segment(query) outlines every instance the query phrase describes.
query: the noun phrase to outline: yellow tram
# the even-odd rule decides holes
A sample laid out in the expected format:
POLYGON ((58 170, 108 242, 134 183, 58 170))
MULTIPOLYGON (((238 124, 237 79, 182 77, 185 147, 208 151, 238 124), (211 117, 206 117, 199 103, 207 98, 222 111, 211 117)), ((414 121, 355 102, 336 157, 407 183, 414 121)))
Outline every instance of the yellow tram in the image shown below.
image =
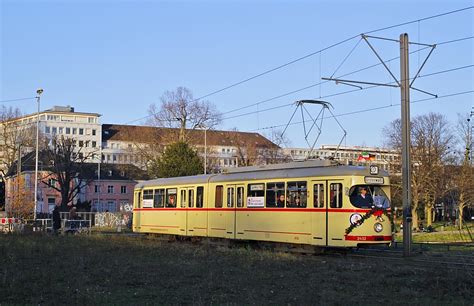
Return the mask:
POLYGON ((243 167, 230 170, 226 173, 150 180, 137 184, 134 191, 133 231, 140 233, 152 233, 185 236, 209 237, 244 240, 252 240, 336 247, 354 247, 363 244, 389 244, 391 240, 391 223, 389 219, 390 197, 389 178, 387 173, 375 166, 367 167, 337 165, 330 161, 309 161, 256 167, 243 167), (374 213, 374 209, 384 213, 374 213))

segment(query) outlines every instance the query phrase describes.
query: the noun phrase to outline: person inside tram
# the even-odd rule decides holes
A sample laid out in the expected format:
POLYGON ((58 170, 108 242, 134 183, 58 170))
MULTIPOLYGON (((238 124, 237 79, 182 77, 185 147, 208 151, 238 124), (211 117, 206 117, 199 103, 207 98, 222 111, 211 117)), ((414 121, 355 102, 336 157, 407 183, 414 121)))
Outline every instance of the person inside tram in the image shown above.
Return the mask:
POLYGON ((360 186, 358 195, 356 196, 355 203, 360 207, 371 207, 373 204, 373 199, 370 193, 368 193, 368 188, 365 186, 360 186))
POLYGON ((301 202, 300 197, 298 196, 296 196, 295 201, 295 205, 296 207, 300 207, 302 205, 301 202))
POLYGON ((175 205, 175 197, 176 196, 173 195, 169 196, 169 200, 168 204, 169 202, 168 206, 171 207, 175 207, 176 203, 175 205))
POLYGON ((284 207, 285 205, 285 198, 284 194, 280 194, 277 199, 276 207, 284 207))

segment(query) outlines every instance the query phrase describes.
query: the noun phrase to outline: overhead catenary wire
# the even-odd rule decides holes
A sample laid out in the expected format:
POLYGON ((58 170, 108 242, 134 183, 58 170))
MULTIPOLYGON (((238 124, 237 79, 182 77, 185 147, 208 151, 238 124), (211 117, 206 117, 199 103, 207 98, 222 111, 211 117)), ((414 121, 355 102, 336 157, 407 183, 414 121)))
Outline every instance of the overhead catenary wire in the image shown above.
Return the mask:
POLYGON ((0 100, 0 104, 1 103, 15 102, 18 101, 29 100, 36 99, 36 97, 28 97, 26 98, 22 98, 12 99, 4 100, 0 100))
MULTIPOLYGON (((343 40, 326 47, 290 61, 288 62, 252 76, 209 93, 201 96, 191 101, 193 102, 198 101, 237 86, 243 84, 260 77, 288 66, 317 54, 321 55, 321 53, 325 51, 345 43, 361 36, 358 34, 343 40)), ((461 12, 464 11, 469 10, 474 8, 474 6, 470 6, 459 9, 438 14, 429 16, 422 18, 381 28, 369 31, 364 32, 364 34, 369 34, 386 30, 423 21, 461 12)), ((149 118, 153 116, 153 114, 141 117, 127 122, 124 124, 129 124, 149 118)))
MULTIPOLYGON (((275 71, 285 67, 322 52, 342 44, 361 36, 358 34, 331 45, 286 63, 265 71, 253 76, 227 86, 223 88, 204 95, 199 97, 194 100, 196 101, 205 98, 242 84, 254 79, 275 71)), ((394 28, 419 22, 452 14, 472 9, 474 8, 474 6, 471 6, 447 12, 418 19, 381 28, 369 31, 363 34, 369 34, 378 32, 394 28)))
MULTIPOLYGON (((274 97, 270 98, 254 103, 224 112, 223 115, 235 112, 261 104, 275 100, 283 97, 315 87, 326 83, 330 83, 332 81, 322 81, 317 83, 316 83, 288 92, 279 95, 274 97)), ((381 65, 383 64, 379 62, 375 64, 358 69, 339 76, 336 78, 340 78, 355 74, 381 65)), ((470 37, 465 37, 457 39, 436 43, 437 46, 442 45, 458 42, 474 38, 474 36, 468 36, 470 37)), ((425 50, 431 47, 424 47, 410 52, 412 54, 425 50)), ((399 58, 399 56, 391 58, 385 61, 385 63, 388 63, 399 58)), ((358 91, 356 90, 351 90, 349 92, 358 91)), ((320 94, 319 98, 323 98, 320 94)))
MULTIPOLYGON (((340 117, 362 113, 384 109, 391 108, 391 107, 400 106, 400 102, 396 104, 393 104, 377 107, 354 111, 338 114, 334 115, 334 117, 340 117)), ((450 97, 474 93, 474 90, 467 90, 469 91, 456 92, 438 96, 437 98, 433 97, 422 99, 411 101, 410 104, 418 103, 433 100, 442 99, 450 97)), ((286 124, 281 124, 283 125, 278 125, 265 127, 257 129, 251 130, 252 132, 264 130, 273 129, 286 126, 286 124)), ((294 122, 289 125, 298 125, 304 122, 300 121, 298 122, 294 122)), ((325 119, 333 118, 333 116, 329 116, 324 118, 325 119)))
MULTIPOLYGON (((467 65, 435 72, 428 74, 418 76, 418 78, 422 78, 441 74, 460 70, 469 68, 474 67, 474 65, 470 64, 472 65, 467 65)), ((321 97, 321 99, 342 95, 358 91, 361 91, 374 88, 379 87, 378 85, 374 85, 366 87, 361 89, 359 88, 336 93, 327 95, 321 97)), ((294 105, 294 102, 286 104, 265 109, 259 110, 259 112, 264 112, 277 109, 286 107, 294 105)), ((233 119, 250 115, 254 115, 256 112, 252 111, 253 112, 249 112, 228 117, 222 119, 225 120, 233 119)), ((390 85, 395 82, 388 82, 384 84, 390 85)), ((316 85, 311 85, 310 87, 318 86, 316 85)), ((285 94, 281 96, 289 95, 290 94, 285 94)))

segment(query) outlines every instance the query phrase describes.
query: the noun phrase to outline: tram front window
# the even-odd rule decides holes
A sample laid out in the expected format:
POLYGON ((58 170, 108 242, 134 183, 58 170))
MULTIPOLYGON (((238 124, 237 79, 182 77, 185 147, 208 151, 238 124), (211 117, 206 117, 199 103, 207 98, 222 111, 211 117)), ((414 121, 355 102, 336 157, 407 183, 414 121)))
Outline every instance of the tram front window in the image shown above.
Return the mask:
POLYGON ((366 185, 358 185, 352 187, 349 193, 350 195, 350 200, 352 204, 356 207, 361 208, 370 208, 373 206, 380 208, 390 208, 390 202, 387 196, 383 190, 380 186, 366 185))

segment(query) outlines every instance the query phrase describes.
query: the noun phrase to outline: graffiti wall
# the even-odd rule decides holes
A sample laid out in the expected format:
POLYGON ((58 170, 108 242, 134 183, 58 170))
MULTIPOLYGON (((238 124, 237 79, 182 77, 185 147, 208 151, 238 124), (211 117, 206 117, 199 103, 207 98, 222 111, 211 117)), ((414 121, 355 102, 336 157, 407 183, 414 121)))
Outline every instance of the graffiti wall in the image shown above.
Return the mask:
POLYGON ((120 206, 120 211, 115 213, 107 212, 95 213, 95 226, 102 227, 126 227, 131 228, 132 224, 133 210, 133 206, 130 204, 125 204, 120 206))

